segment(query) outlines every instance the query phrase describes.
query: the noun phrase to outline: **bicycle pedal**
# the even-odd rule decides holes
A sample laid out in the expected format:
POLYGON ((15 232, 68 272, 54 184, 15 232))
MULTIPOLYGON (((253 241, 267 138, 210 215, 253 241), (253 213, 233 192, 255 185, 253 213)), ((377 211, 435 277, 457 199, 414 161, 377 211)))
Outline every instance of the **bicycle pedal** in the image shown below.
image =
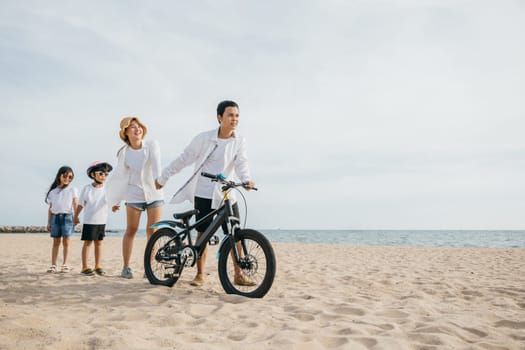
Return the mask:
POLYGON ((217 245, 219 242, 219 237, 216 235, 214 235, 214 236, 210 238, 209 243, 209 245, 217 245))

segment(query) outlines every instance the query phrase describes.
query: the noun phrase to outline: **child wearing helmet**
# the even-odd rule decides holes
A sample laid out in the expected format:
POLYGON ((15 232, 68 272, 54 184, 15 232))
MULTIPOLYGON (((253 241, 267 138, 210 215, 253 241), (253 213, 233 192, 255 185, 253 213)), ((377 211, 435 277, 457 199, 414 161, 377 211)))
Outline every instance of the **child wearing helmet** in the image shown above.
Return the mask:
POLYGON ((87 174, 94 182, 85 186, 82 190, 79 197, 78 205, 75 211, 74 222, 75 225, 80 222, 79 217, 80 212, 85 208, 81 239, 84 243, 82 249, 82 263, 81 274, 89 276, 96 274, 102 276, 106 274, 101 266, 102 246, 102 241, 105 236, 105 226, 107 221, 109 208, 104 185, 105 180, 113 168, 108 162, 97 161, 90 164, 87 169, 87 174), (94 249, 95 265, 94 269, 88 267, 88 257, 93 241, 94 243, 94 249))

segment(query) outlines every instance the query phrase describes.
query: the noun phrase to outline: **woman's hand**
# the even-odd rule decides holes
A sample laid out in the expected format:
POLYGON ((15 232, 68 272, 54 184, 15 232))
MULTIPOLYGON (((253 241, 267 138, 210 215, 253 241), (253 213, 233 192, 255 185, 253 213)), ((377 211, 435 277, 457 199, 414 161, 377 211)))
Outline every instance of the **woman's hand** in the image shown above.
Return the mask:
POLYGON ((112 212, 115 212, 119 210, 120 209, 120 205, 114 205, 112 208, 112 212))

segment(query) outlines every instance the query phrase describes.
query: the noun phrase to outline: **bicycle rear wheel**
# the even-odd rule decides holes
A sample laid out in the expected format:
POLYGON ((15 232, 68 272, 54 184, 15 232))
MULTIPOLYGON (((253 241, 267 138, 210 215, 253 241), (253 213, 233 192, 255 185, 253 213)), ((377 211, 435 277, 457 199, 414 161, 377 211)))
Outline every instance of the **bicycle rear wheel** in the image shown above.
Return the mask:
POLYGON ((219 251, 218 272, 221 283, 226 293, 242 295, 247 297, 256 298, 260 298, 267 294, 271 287, 275 276, 276 268, 276 261, 274 252, 270 242, 263 234, 257 231, 249 229, 242 229, 235 232, 235 245, 240 258, 240 262, 239 267, 243 277, 236 276, 236 264, 233 257, 231 241, 228 240, 224 242, 219 251))
POLYGON ((178 254, 181 248, 177 240, 173 240, 178 233, 168 228, 161 228, 153 234, 146 245, 144 259, 144 265, 145 273, 150 283, 156 285, 173 286, 178 279, 182 270, 180 263, 180 258, 178 254))

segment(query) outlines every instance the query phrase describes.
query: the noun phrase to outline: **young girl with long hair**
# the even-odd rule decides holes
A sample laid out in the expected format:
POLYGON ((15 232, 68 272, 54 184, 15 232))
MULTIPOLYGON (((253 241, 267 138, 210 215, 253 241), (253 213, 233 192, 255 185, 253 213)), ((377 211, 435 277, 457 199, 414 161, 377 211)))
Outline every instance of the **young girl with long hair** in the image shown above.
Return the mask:
POLYGON ((57 261, 60 244, 62 243, 63 249, 63 261, 60 272, 65 273, 70 271, 68 263, 70 240, 74 232, 73 215, 78 203, 78 190, 74 187, 70 185, 74 177, 74 173, 70 166, 62 166, 58 171, 55 178, 46 195, 45 202, 49 204, 47 230, 53 239, 51 259, 51 265, 47 271, 49 273, 53 273, 57 272, 57 261))

